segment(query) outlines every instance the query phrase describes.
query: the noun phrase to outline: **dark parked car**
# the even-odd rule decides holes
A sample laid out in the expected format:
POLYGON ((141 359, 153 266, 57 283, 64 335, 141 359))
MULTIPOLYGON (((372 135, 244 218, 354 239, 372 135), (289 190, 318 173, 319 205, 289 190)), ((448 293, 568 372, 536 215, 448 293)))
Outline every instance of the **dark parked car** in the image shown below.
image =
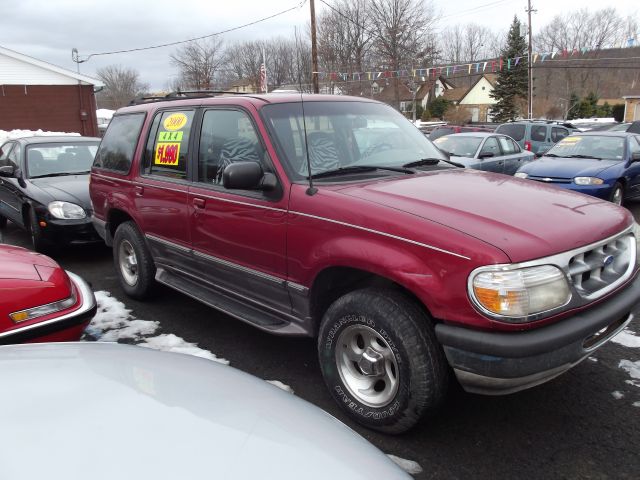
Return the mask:
POLYGON ((5 226, 7 219, 27 230, 31 235, 33 247, 38 251, 61 244, 101 241, 91 222, 91 209, 89 197, 89 172, 100 141, 99 138, 73 136, 32 136, 9 141, 0 146, 0 228, 5 226))
POLYGON ((96 311, 96 303, 93 292, 84 280, 71 272, 66 272, 54 261, 50 258, 23 248, 5 245, 0 245, 0 345, 11 343, 34 342, 55 342, 79 340, 80 336, 96 311))
POLYGON ((605 199, 620 205, 627 199, 640 196, 640 135, 621 132, 586 132, 567 137, 557 144, 540 159, 526 165, 517 172, 516 176, 550 184, 605 199))
POLYGON ((494 131, 494 128, 486 126, 472 126, 468 125, 464 126, 460 125, 440 125, 442 126, 437 126, 430 131, 428 138, 432 141, 443 136, 448 135, 467 132, 490 132, 494 131))
POLYGON ((443 136, 434 141, 435 145, 450 156, 453 161, 463 164, 465 167, 512 175, 524 164, 535 159, 534 153, 523 151, 515 141, 508 136, 477 132, 475 133, 462 133, 443 136))
POLYGON ((630 212, 608 202, 592 199, 587 216, 582 212, 585 196, 507 176, 454 166, 416 127, 390 106, 364 98, 333 95, 266 94, 226 96, 159 101, 126 107, 116 112, 101 143, 92 170, 90 187, 95 225, 112 249, 121 287, 130 296, 143 299, 157 292, 157 281, 265 331, 283 335, 316 337, 319 364, 328 390, 347 415, 366 426, 390 433, 406 431, 442 402, 453 374, 467 391, 485 394, 506 394, 544 383, 577 364, 628 324, 640 300, 637 258, 637 227, 630 212), (602 250, 610 257, 603 266, 602 250))
POLYGON ((494 132, 510 136, 524 149, 539 155, 550 149, 554 144, 574 131, 575 127, 571 123, 543 120, 520 120, 522 121, 511 122, 499 125, 494 132))

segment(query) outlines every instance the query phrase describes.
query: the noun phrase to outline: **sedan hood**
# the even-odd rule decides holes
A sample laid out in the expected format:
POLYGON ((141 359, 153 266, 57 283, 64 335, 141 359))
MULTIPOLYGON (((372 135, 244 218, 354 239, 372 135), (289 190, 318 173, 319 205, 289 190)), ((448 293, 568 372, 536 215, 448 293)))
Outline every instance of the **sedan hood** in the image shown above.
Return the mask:
POLYGON ((0 385, 12 395, 0 395, 0 462, 4 478, 31 480, 55 476, 69 480, 131 478, 166 480, 205 478, 242 480, 259 478, 296 479, 411 479, 381 452, 357 434, 320 409, 299 398, 250 375, 206 359, 119 344, 97 343, 67 343, 0 347, 0 385))
POLYGON ((570 179, 579 176, 598 176, 601 172, 610 167, 621 164, 621 161, 588 159, 544 157, 540 159, 525 165, 520 171, 527 173, 531 176, 570 179))
POLYGON ((86 209, 90 209, 89 186, 89 174, 85 175, 80 175, 53 177, 47 177, 31 179, 31 183, 39 188, 51 197, 48 201, 42 202, 44 204, 56 200, 70 202, 78 205, 86 209))
POLYGON ((41 277, 38 272, 36 265, 51 268, 56 268, 57 264, 47 257, 23 248, 6 245, 0 245, 0 279, 32 280, 36 281, 40 281, 41 277))
POLYGON ((632 218, 629 211, 599 199, 530 181, 503 175, 465 169, 455 169, 379 182, 347 186, 339 190, 343 194, 379 204, 439 223, 484 241, 502 250, 514 262, 529 260, 565 251, 592 243, 615 234, 632 224, 632 218))

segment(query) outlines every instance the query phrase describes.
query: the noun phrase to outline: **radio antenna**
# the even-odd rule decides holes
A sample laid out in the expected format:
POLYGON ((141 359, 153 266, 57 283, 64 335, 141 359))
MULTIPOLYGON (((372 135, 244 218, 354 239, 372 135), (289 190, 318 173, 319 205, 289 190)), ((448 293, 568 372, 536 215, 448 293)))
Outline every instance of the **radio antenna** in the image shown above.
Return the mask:
POLYGON ((311 165, 309 151, 309 146, 307 134, 306 119, 303 96, 302 92, 300 93, 301 101, 302 115, 305 144, 306 159, 308 171, 308 175, 309 187, 306 191, 307 195, 311 196, 315 194, 318 190, 314 187, 313 182, 311 169, 311 165))

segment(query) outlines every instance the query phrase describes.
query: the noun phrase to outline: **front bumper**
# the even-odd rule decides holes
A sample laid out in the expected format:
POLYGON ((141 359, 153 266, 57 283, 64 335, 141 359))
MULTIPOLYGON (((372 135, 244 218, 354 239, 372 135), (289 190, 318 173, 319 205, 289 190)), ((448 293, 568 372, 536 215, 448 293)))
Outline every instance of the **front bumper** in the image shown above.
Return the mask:
POLYGON ((600 185, 578 185, 572 182, 568 183, 549 183, 541 181, 536 178, 529 178, 531 180, 565 189, 576 192, 581 193, 603 199, 607 201, 610 197, 614 186, 606 183, 600 185))
POLYGON ((460 383, 466 391, 492 395, 508 394, 543 383, 563 373, 581 361, 623 329, 633 318, 633 312, 640 304, 640 276, 636 276, 633 280, 599 304, 553 324, 529 331, 519 332, 495 332, 481 331, 445 324, 436 324, 436 334, 460 383))
MULTIPOLYGON (((58 317, 0 333, 0 345, 20 343, 33 341, 68 330, 73 332, 77 331, 79 326, 86 326, 96 313, 97 305, 93 292, 88 284, 79 276, 70 272, 67 272, 78 292, 81 302, 79 308, 73 311, 58 317)), ((78 340, 78 338, 69 338, 66 340, 78 340)))
POLYGON ((102 239, 96 230, 90 217, 77 220, 70 220, 54 219, 50 218, 46 219, 47 227, 41 227, 42 236, 48 241, 54 244, 74 244, 97 243, 101 243, 102 239))

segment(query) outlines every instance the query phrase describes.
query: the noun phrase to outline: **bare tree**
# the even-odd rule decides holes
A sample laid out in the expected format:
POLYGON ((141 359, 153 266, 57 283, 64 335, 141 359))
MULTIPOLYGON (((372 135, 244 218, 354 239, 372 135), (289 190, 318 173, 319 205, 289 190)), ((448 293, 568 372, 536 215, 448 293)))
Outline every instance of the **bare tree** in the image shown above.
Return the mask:
MULTIPOLYGON (((430 0, 371 0, 369 5, 372 23, 379 34, 374 40, 374 47, 380 59, 384 59, 391 71, 398 71, 402 66, 421 65, 425 60, 430 39, 437 19, 434 7, 430 0)), ((396 108, 399 108, 400 100, 400 91, 397 79, 394 79, 395 100, 396 108)))
POLYGON ((456 63, 469 62, 488 58, 500 50, 501 45, 497 45, 497 38, 496 34, 486 27, 473 23, 467 24, 458 24, 442 33, 441 38, 441 53, 443 61, 456 63))
POLYGON ((96 96, 98 104, 103 108, 112 109, 116 109, 128 105, 131 100, 146 93, 150 85, 140 82, 139 78, 139 74, 135 69, 123 67, 119 65, 111 65, 106 67, 98 69, 96 73, 99 78, 104 82, 105 86, 96 96))
POLYGON ((193 41, 185 44, 177 49, 175 53, 170 56, 171 62, 174 66, 178 67, 182 83, 186 88, 198 90, 213 88, 215 81, 216 72, 224 65, 225 59, 223 47, 223 40, 219 37, 213 37, 205 40, 193 41))

